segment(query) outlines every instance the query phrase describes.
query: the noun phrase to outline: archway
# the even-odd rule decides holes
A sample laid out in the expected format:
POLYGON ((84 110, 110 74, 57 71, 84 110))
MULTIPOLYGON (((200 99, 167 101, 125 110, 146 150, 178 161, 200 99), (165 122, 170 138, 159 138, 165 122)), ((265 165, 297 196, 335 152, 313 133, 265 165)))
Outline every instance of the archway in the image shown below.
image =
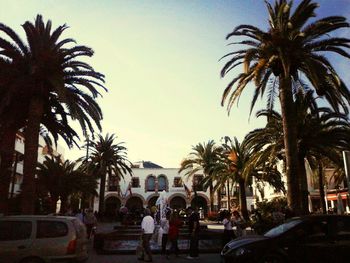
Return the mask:
POLYGON ((111 197, 107 197, 105 201, 105 215, 108 217, 114 218, 119 210, 121 206, 121 202, 118 198, 114 196, 109 196, 111 197))
POLYGON ((158 198, 158 196, 154 196, 152 197, 148 200, 148 204, 147 204, 149 208, 153 207, 153 205, 154 207, 158 198))
POLYGON ((178 210, 183 209, 187 208, 186 207, 186 201, 183 197, 177 196, 173 197, 170 201, 170 208, 178 210))
POLYGON ((207 217, 208 209, 208 205, 207 201, 204 197, 200 196, 197 196, 193 198, 191 202, 191 206, 194 208, 197 208, 199 211, 199 209, 203 209, 205 217, 206 215, 207 217))
POLYGON ((139 211, 141 212, 143 209, 143 202, 141 198, 136 196, 132 196, 134 197, 130 197, 126 202, 126 206, 130 212, 134 212, 139 211))

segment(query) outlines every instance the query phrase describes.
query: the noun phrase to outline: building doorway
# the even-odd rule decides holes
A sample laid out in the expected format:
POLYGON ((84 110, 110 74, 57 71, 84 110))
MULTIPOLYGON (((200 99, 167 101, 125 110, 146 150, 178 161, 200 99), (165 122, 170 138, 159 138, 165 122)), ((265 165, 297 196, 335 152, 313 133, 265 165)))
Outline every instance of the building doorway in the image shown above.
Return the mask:
POLYGON ((110 218, 116 218, 117 215, 121 206, 121 202, 120 202, 119 198, 118 198, 114 196, 109 196, 105 201, 105 215, 110 218))

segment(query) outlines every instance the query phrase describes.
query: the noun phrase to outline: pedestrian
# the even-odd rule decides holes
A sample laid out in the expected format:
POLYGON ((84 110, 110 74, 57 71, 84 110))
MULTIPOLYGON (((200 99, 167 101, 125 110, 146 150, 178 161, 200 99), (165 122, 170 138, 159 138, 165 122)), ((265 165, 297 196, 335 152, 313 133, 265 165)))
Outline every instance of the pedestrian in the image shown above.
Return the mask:
POLYGON ((244 236, 246 233, 246 222, 245 220, 236 209, 233 213, 233 225, 236 226, 236 236, 239 237, 244 236))
POLYGON ((190 240, 189 238, 190 243, 189 254, 186 259, 197 259, 198 257, 199 236, 200 227, 199 220, 199 216, 197 212, 191 207, 188 208, 189 219, 188 220, 189 228, 190 240))
POLYGON ((141 223, 142 233, 141 237, 142 241, 142 253, 140 257, 137 259, 142 260, 146 262, 152 262, 152 257, 150 245, 150 241, 152 237, 154 230, 155 226, 154 223, 154 219, 152 218, 150 209, 146 208, 144 214, 145 215, 143 218, 141 223))
POLYGON ((182 222, 180 219, 178 212, 174 211, 171 215, 170 218, 169 227, 169 231, 168 235, 171 245, 169 255, 173 253, 178 257, 179 253, 178 243, 179 233, 180 227, 182 226, 182 222))
POLYGON ((88 210, 85 215, 83 221, 86 227, 87 231, 87 238, 90 239, 92 232, 93 228, 97 225, 97 220, 94 214, 92 209, 88 209, 88 210))
POLYGON ((236 237, 233 230, 233 221, 231 217, 231 213, 228 211, 227 211, 224 216, 224 218, 222 222, 224 226, 223 241, 223 247, 230 241, 236 237))
POLYGON ((169 226, 170 215, 171 213, 169 210, 166 214, 166 217, 161 219, 160 222, 160 226, 162 230, 161 247, 161 253, 164 257, 165 255, 168 259, 168 257, 166 249, 167 244, 168 240, 169 226))
POLYGON ((85 217, 83 210, 81 209, 79 209, 78 214, 77 212, 75 216, 80 220, 80 221, 84 223, 84 215, 85 217))

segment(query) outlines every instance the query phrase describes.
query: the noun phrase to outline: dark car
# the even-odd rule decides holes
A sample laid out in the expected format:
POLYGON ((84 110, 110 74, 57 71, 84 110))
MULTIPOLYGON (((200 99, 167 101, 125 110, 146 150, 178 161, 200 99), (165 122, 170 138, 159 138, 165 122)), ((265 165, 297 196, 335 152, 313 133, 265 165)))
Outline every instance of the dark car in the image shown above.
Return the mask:
POLYGON ((256 262, 260 263, 271 262, 277 263, 284 262, 333 262, 350 262, 350 216, 330 215, 311 215, 309 216, 294 218, 270 230, 263 235, 250 235, 236 239, 226 244, 221 253, 222 261, 226 263, 233 263, 240 262, 245 263, 256 262))

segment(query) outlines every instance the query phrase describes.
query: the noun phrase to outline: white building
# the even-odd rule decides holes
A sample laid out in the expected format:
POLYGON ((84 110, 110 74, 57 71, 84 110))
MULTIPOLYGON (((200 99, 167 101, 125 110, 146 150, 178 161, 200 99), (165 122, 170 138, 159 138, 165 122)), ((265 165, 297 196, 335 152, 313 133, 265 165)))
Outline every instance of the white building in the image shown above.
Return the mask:
MULTIPOLYGON (((109 178, 107 179, 105 196, 106 214, 113 215, 123 204, 130 210, 141 210, 142 208, 154 206, 158 197, 160 192, 166 191, 168 202, 171 208, 181 209, 190 206, 194 206, 202 209, 207 212, 210 206, 209 195, 209 190, 205 191, 200 183, 203 178, 203 174, 197 174, 191 178, 187 178, 178 173, 179 168, 163 168, 151 162, 145 162, 143 161, 132 165, 133 177, 127 176, 119 182, 109 178), (192 190, 196 185, 196 195, 192 190)), ((98 210, 98 197, 94 199, 94 210, 98 210)))
MULTIPOLYGON (((105 200, 106 214, 112 216, 119 210, 121 206, 125 206, 130 210, 141 210, 144 208, 154 206, 161 191, 166 191, 168 202, 171 208, 181 209, 191 206, 200 209, 202 208, 205 214, 210 210, 210 199, 209 188, 205 192, 201 182, 203 179, 203 173, 199 173, 190 178, 184 176, 184 173, 178 174, 179 168, 163 168, 151 162, 142 161, 132 165, 133 177, 127 176, 119 182, 119 181, 113 178, 106 178, 105 200), (196 188, 196 193, 192 190, 196 188)), ((216 192, 214 195, 214 210, 221 206, 221 209, 228 209, 227 188, 221 190, 220 197, 216 192), (218 201, 221 204, 218 206, 218 201)), ((246 191, 247 197, 247 206, 250 211, 256 199, 252 187, 247 187, 246 191)), ((231 207, 238 206, 238 194, 231 195, 231 207)), ((94 197, 93 209, 98 212, 99 197, 94 197)), ((238 192, 239 188, 235 188, 233 192, 238 192)))
MULTIPOLYGON (((23 181, 23 168, 24 146, 24 140, 25 142, 24 136, 20 131, 16 135, 15 149, 14 156, 14 161, 12 169, 12 176, 10 185, 9 190, 9 196, 10 198, 14 197, 19 194, 20 188, 23 181)), ((43 138, 39 136, 38 158, 38 162, 43 163, 46 155, 50 154, 55 156, 59 155, 63 156, 64 150, 59 145, 57 149, 52 149, 47 146, 43 138)))

